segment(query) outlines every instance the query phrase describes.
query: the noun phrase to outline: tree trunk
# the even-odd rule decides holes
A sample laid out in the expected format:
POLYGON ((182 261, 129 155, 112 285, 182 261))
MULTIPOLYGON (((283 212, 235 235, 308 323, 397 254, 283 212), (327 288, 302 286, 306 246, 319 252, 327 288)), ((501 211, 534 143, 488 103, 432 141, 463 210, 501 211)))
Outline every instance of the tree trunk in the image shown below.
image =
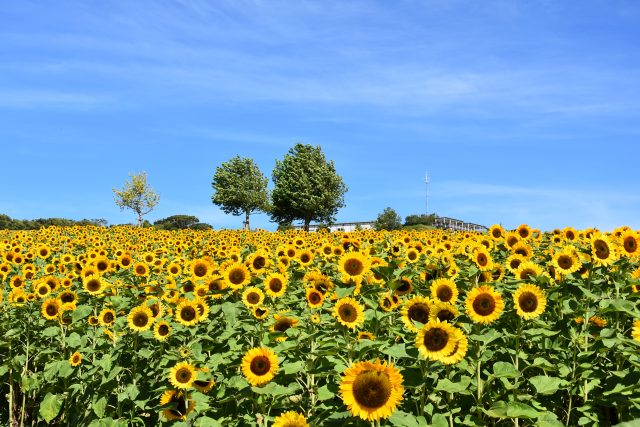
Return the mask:
POLYGON ((245 217, 244 225, 243 229, 249 231, 250 231, 250 224, 249 222, 250 212, 251 211, 247 210, 245 212, 246 216, 245 217))
POLYGON ((141 212, 138 212, 138 222, 137 226, 140 227, 144 226, 143 225, 143 216, 141 212))
POLYGON ((304 231, 308 232, 309 230, 309 229, 311 218, 305 218, 304 221, 304 225, 303 227, 304 231))

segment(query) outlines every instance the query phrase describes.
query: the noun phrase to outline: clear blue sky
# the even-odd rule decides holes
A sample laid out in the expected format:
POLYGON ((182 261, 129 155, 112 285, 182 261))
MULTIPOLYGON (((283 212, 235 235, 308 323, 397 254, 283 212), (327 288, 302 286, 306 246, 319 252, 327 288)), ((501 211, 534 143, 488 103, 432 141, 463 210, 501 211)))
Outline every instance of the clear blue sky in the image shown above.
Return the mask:
MULTIPOLYGON (((297 141, 321 146, 349 187, 338 221, 372 220, 388 205, 404 216, 425 211, 424 171, 430 172, 429 211, 486 225, 498 223, 511 228, 524 223, 547 230, 563 226, 613 228, 622 224, 640 229, 640 145, 640 3, 636 1, 341 1, 188 1, 6 1, 0 6, 0 211, 17 218, 57 217, 106 219, 111 223, 135 222, 133 213, 119 210, 113 201, 112 187, 122 187, 129 173, 145 170, 161 200, 150 221, 175 214, 192 214, 216 227, 240 227, 242 218, 225 215, 211 203, 211 179, 216 166, 236 155, 254 158, 268 177, 276 161, 297 141)), ((266 215, 255 215, 253 225, 274 230, 266 215)))

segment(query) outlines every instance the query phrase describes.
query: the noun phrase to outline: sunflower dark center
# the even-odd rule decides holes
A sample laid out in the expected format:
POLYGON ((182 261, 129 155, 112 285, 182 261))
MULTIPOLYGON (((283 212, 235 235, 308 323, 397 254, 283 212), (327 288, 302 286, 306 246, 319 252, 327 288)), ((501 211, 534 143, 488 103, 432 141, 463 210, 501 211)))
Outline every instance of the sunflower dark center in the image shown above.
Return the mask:
POLYGON ((527 268, 524 268, 520 273, 519 277, 523 280, 527 280, 536 275, 536 274, 535 270, 527 268))
POLYGON ((125 266, 129 266, 131 262, 131 259, 127 257, 121 259, 121 265, 127 267, 125 266))
POLYGON ((184 383, 188 383, 190 381, 192 377, 192 373, 190 369, 186 368, 180 368, 176 373, 176 377, 177 381, 184 384, 184 383))
POLYGON ((300 260, 304 263, 308 263, 310 261, 310 257, 307 253, 301 255, 300 260))
POLYGON ((358 375, 353 383, 352 389, 354 398, 359 404, 365 407, 374 409, 382 407, 389 401, 392 389, 390 381, 386 373, 368 371, 358 375))
POLYGON ((498 238, 502 235, 500 230, 499 229, 496 229, 492 230, 492 235, 494 238, 498 238))
POLYGON ((46 308, 46 313, 50 316, 56 316, 58 313, 58 307, 54 304, 48 304, 46 308))
POLYGON ((447 309, 443 309, 438 312, 437 317, 440 321, 447 321, 447 322, 451 321, 455 319, 455 314, 449 310, 447 309))
POLYGON ((631 236, 629 236, 624 239, 623 244, 624 249, 628 252, 635 252, 637 248, 637 244, 635 238, 631 236))
POLYGON ((313 304, 318 304, 322 299, 322 298, 318 292, 311 292, 309 295, 309 302, 313 304))
POLYGON ((260 295, 256 292, 250 292, 247 296, 247 300, 249 303, 254 305, 259 303, 260 301, 260 295))
POLYGON ((229 279, 232 284, 237 285, 241 284, 245 279, 245 272, 240 269, 235 269, 231 271, 229 275, 229 279))
POLYGON ((438 328, 433 328, 425 332, 423 342, 428 351, 435 352, 442 350, 446 346, 448 342, 449 336, 445 330, 438 328))
POLYGON ((283 286, 283 285, 280 279, 276 278, 272 278, 269 283, 269 287, 272 292, 276 293, 280 292, 283 286))
POLYGON ((572 258, 568 255, 560 255, 558 259, 558 263, 559 267, 566 270, 571 268, 573 264, 573 262, 572 258))
POLYGON ((402 280, 400 285, 396 288, 396 292, 401 293, 401 294, 409 292, 411 289, 411 284, 410 282, 406 280, 402 280))
POLYGON ((140 265, 136 267, 136 273, 141 274, 145 274, 146 272, 146 267, 142 265, 140 265))
POLYGON ((418 253, 414 251, 410 251, 408 254, 408 259, 413 261, 413 260, 417 259, 418 253))
POLYGON ((428 305, 424 303, 416 303, 411 305, 408 309, 407 316, 408 314, 409 319, 417 321, 424 324, 428 322, 430 310, 428 305))
POLYGON ((169 326, 166 324, 161 324, 158 328, 158 330, 157 331, 160 336, 165 336, 169 334, 169 326))
POLYGON ((522 248, 517 248, 519 249, 515 250, 515 253, 526 257, 528 255, 528 251, 526 249, 522 248))
POLYGON ((149 321, 149 317, 148 317, 147 313, 141 312, 139 312, 134 315, 133 320, 133 324, 138 327, 143 327, 147 325, 149 321))
POLYGON ((251 372, 255 375, 261 376, 266 374, 270 371, 271 363, 268 357, 264 356, 256 356, 251 360, 250 367, 251 372))
POLYGON ((70 293, 64 293, 60 296, 60 300, 64 303, 69 303, 75 301, 74 294, 70 293))
POLYGON ((363 263, 360 260, 352 258, 346 261, 344 265, 345 270, 349 275, 356 276, 361 274, 364 269, 363 263))
POLYGON ((100 261, 96 264, 96 268, 100 271, 104 271, 108 269, 108 263, 104 261, 100 261))
POLYGON ((284 332, 292 326, 292 322, 290 318, 282 317, 284 318, 280 318, 275 322, 274 326, 274 330, 280 332, 284 332))
POLYGON ((519 259, 514 259, 510 261, 510 264, 509 264, 512 269, 517 269, 521 263, 521 260, 519 259))
POLYGON ((534 312, 538 306, 538 298, 534 293, 530 292, 523 292, 518 299, 518 303, 520 308, 523 312, 528 313, 534 312))
POLYGON ((594 244, 594 247, 596 252, 596 256, 600 259, 606 259, 609 257, 610 251, 608 246, 607 243, 601 240, 596 240, 594 244))
POLYGON ((262 316, 267 312, 266 310, 261 308, 257 308, 255 311, 256 315, 260 317, 261 316, 262 316))
POLYGON ((202 277, 206 276, 208 270, 206 265, 199 263, 194 267, 194 275, 197 277, 202 277))
POLYGON ((180 318, 185 321, 191 321, 195 319, 197 315, 197 312, 195 308, 190 306, 186 306, 181 309, 180 314, 180 318))
POLYGON ((113 323, 114 319, 115 321, 114 315, 112 312, 108 311, 109 312, 105 312, 103 316, 103 322, 107 324, 113 323))
POLYGON ((172 266, 170 269, 170 273, 173 274, 177 274, 179 270, 177 266, 172 266))
POLYGON ((348 323, 353 322, 357 319, 357 310, 352 305, 348 304, 345 304, 340 307, 338 311, 341 319, 346 322, 348 323))
POLYGON ((493 313, 496 307, 495 301, 492 295, 484 293, 477 296, 473 302, 472 307, 473 305, 474 312, 482 316, 487 316, 493 313))
POLYGON ((266 259, 260 255, 253 260, 252 264, 255 269, 260 269, 264 268, 266 264, 266 259))
POLYGON ((91 280, 87 282, 87 289, 90 291, 94 292, 99 290, 101 286, 101 284, 99 280, 91 280))
POLYGON ((453 291, 450 286, 446 285, 442 285, 437 288, 436 293, 437 297, 440 301, 447 302, 448 302, 452 299, 453 295, 453 291))
POLYGON ((484 254, 481 253, 477 255, 476 259, 478 263, 480 266, 484 266, 487 265, 488 259, 484 254))

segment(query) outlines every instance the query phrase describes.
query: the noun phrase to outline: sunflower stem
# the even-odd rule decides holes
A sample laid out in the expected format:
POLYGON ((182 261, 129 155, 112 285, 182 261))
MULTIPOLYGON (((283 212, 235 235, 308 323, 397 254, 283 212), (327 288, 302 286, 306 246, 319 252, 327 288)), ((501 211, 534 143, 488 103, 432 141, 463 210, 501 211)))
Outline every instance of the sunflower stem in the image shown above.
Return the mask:
POLYGON ((481 375, 481 361, 482 351, 481 344, 478 342, 476 345, 477 349, 476 354, 477 361, 476 366, 476 371, 477 393, 477 402, 476 402, 478 417, 482 419, 482 405, 483 407, 482 401, 483 385, 481 375))
MULTIPOLYGON (((517 324, 517 330, 515 348, 515 353, 514 364, 515 368, 520 375, 519 364, 520 341, 522 330, 522 319, 518 315, 517 324)), ((518 388, 517 386, 519 382, 519 377, 514 380, 514 401, 518 402, 518 388)), ((514 420, 514 426, 517 427, 519 426, 519 419, 517 416, 514 420)))

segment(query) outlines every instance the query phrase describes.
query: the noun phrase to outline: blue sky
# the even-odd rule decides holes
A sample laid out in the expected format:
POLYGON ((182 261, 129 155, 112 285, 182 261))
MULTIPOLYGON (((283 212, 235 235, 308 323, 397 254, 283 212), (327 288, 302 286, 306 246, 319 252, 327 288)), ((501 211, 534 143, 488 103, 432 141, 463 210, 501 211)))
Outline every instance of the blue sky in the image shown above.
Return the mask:
MULTIPOLYGON (((0 211, 16 218, 58 217, 107 219, 111 223, 134 222, 134 215, 115 206, 111 188, 122 187, 130 172, 147 171, 151 185, 162 196, 157 209, 147 216, 151 221, 174 214, 192 214, 216 227, 241 227, 241 218, 224 214, 211 203, 211 179, 216 166, 236 155, 254 158, 266 175, 296 141, 322 146, 349 188, 338 221, 371 220, 388 205, 404 216, 425 211, 424 171, 430 171, 429 211, 486 225, 500 223, 511 229, 522 223, 548 230, 569 225, 609 230, 622 224, 640 229, 640 196, 637 164, 640 158, 640 4, 636 1, 347 1, 78 1, 52 2, 9 0, 0 5, 0 144, 2 148, 0 211)), ((251 225, 274 230, 266 215, 255 215, 251 225)))

